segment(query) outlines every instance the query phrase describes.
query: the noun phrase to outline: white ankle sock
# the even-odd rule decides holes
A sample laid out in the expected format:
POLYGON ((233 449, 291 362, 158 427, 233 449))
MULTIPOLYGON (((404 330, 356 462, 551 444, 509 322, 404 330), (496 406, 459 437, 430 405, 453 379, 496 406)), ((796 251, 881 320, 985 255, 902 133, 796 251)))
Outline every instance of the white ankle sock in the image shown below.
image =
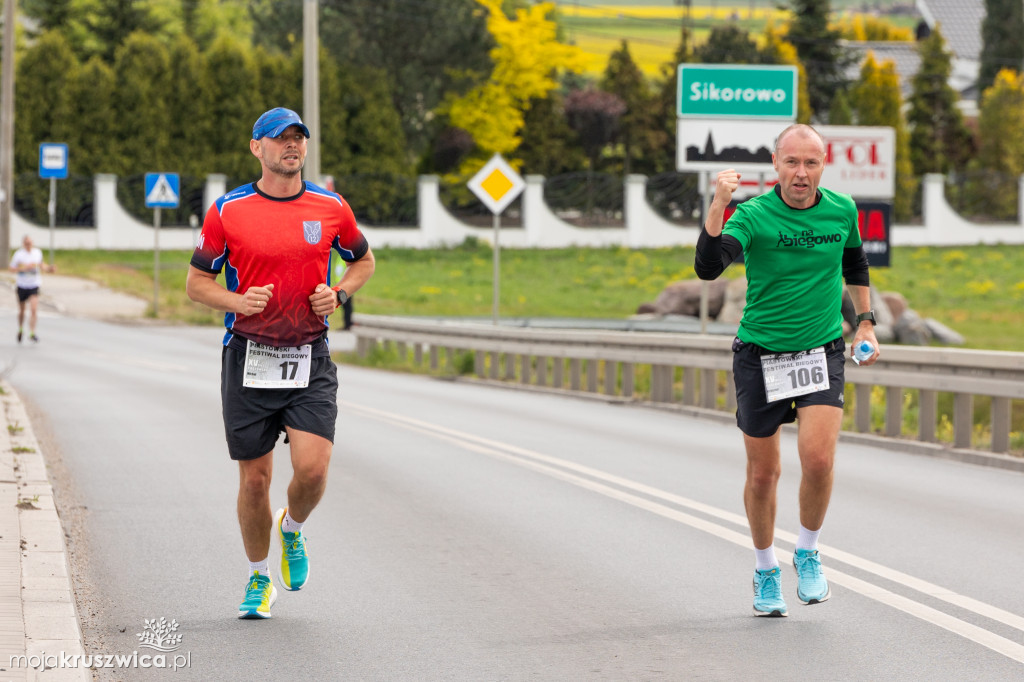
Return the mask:
POLYGON ((286 508, 281 526, 282 532, 295 533, 300 532, 304 524, 296 521, 291 516, 286 508))
POLYGON ((756 570, 768 570, 780 566, 775 554, 774 545, 770 545, 768 548, 762 549, 755 548, 756 570))
POLYGON ((801 525, 800 526, 797 540, 795 545, 797 549, 812 550, 816 550, 818 547, 818 539, 820 532, 820 528, 815 531, 808 530, 801 525))
POLYGON ((250 578, 254 571, 263 576, 269 576, 269 557, 259 562, 249 562, 249 568, 250 566, 249 574, 250 578))

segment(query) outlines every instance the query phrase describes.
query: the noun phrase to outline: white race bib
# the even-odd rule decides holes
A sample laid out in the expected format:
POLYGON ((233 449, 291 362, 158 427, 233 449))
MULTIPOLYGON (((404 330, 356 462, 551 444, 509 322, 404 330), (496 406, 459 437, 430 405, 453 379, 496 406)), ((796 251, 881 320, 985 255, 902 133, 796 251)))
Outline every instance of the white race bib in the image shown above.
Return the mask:
POLYGON ((761 360, 767 403, 824 390, 829 388, 828 371, 824 347, 819 347, 808 351, 793 353, 767 354, 761 356, 761 360))
POLYGON ((302 388, 308 386, 311 360, 311 344, 298 347, 274 347, 247 340, 243 386, 258 388, 302 388))

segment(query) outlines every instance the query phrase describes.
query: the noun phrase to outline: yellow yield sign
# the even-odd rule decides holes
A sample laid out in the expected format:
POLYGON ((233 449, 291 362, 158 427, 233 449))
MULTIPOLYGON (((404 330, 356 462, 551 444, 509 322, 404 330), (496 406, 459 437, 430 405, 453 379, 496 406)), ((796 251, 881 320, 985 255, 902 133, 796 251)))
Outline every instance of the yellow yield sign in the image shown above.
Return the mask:
POLYGON ((495 154, 473 177, 468 184, 469 188, 495 215, 499 215, 525 188, 525 181, 499 154, 495 154))

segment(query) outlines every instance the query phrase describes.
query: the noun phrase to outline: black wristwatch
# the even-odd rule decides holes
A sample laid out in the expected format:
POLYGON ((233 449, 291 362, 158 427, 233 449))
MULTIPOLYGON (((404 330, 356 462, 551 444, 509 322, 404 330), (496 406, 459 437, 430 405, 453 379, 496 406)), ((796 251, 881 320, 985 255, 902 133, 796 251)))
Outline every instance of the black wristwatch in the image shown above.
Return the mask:
POLYGON ((348 293, 341 289, 336 290, 336 298, 338 306, 343 306, 350 298, 348 293))
POLYGON ((869 321, 873 326, 877 325, 873 309, 868 311, 860 314, 856 316, 856 321, 858 325, 864 321, 869 321))

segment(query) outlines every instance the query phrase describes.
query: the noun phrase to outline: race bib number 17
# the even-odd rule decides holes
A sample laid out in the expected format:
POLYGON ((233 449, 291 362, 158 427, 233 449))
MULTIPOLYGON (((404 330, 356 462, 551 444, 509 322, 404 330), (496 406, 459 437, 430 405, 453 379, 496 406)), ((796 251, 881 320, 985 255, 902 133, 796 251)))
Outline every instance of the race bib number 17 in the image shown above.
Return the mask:
POLYGON ((761 355, 761 359, 767 402, 772 402, 824 390, 830 388, 824 347, 819 347, 805 352, 761 355))
POLYGON ((243 382, 243 386, 257 388, 302 388, 308 386, 311 360, 311 344, 298 347, 275 347, 247 341, 243 382))

